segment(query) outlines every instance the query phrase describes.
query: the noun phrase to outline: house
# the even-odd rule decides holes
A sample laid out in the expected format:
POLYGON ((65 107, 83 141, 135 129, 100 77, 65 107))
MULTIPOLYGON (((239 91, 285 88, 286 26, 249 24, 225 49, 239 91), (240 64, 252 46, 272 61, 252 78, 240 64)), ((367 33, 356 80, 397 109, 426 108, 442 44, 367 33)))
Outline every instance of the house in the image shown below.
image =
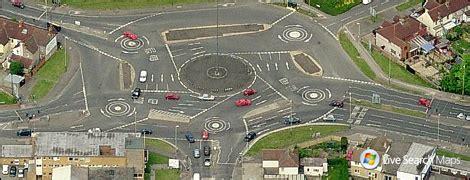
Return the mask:
POLYGON ((380 27, 375 30, 375 45, 382 51, 398 59, 402 60, 407 59, 415 55, 419 52, 420 47, 427 43, 422 37, 427 33, 425 25, 424 25, 415 19, 409 16, 401 17, 395 16, 392 22, 384 21, 380 27))
POLYGON ((322 177, 323 176, 328 172, 328 166, 327 159, 325 158, 302 158, 300 164, 303 170, 303 173, 308 176, 322 177))
MULTIPOLYGON (((108 169, 110 173, 115 174, 114 172, 122 172, 123 177, 133 177, 137 179, 143 179, 144 169, 144 142, 139 133, 113 133, 97 132, 93 133, 83 132, 39 132, 32 135, 30 145, 2 145, 2 155, 0 158, 0 164, 7 165, 16 165, 20 167, 29 166, 28 173, 28 177, 38 177, 44 180, 49 180, 54 178, 54 170, 58 179, 66 179, 78 173, 82 173, 85 171, 74 167, 83 167, 88 168, 89 177, 93 177, 92 171, 97 170, 98 175, 108 169), (54 169, 69 166, 71 168, 54 169)), ((109 178, 112 179, 122 179, 120 178, 109 178)))
POLYGON ((450 158, 443 156, 436 156, 436 157, 433 164, 432 165, 432 171, 433 171, 432 175, 439 174, 447 176, 454 177, 460 179, 470 178, 470 161, 466 161, 461 159, 457 161, 455 158, 450 158))
POLYGON ((399 163, 394 163, 390 162, 391 159, 402 158, 405 156, 409 149, 411 145, 411 143, 401 142, 397 141, 399 142, 394 142, 387 153, 383 155, 382 159, 383 163, 383 167, 382 172, 383 176, 383 180, 397 180, 397 172, 400 165, 399 163))
POLYGON ((104 167, 98 168, 67 165, 62 167, 57 167, 53 169, 52 180, 70 180, 93 179, 100 179, 115 180, 134 179, 133 175, 134 171, 130 168, 114 167, 104 167))
POLYGON ((429 178, 431 171, 431 166, 433 162, 436 155, 436 148, 434 147, 418 143, 412 143, 407 152, 405 156, 408 163, 404 163, 405 159, 400 165, 397 171, 397 179, 402 179, 423 180, 429 178))
POLYGON ((429 33, 434 36, 441 36, 445 34, 447 30, 449 30, 458 25, 466 19, 463 18, 467 15, 465 14, 470 8, 470 0, 427 0, 423 7, 425 11, 417 17, 417 20, 422 23, 426 26, 429 33))
POLYGON ((278 175, 295 175, 299 174, 299 165, 300 165, 299 161, 300 161, 298 152, 296 150, 282 149, 266 149, 262 151, 262 166, 264 170, 264 175, 278 175))
POLYGON ((373 139, 367 140, 363 146, 364 147, 358 148, 354 147, 349 149, 347 153, 352 153, 350 161, 350 168, 351 176, 355 179, 360 179, 381 180, 383 176, 382 171, 383 166, 380 162, 375 169, 367 169, 362 166, 360 159, 361 154, 368 149, 372 149, 376 151, 379 155, 380 158, 389 150, 391 142, 384 137, 378 137, 373 139))

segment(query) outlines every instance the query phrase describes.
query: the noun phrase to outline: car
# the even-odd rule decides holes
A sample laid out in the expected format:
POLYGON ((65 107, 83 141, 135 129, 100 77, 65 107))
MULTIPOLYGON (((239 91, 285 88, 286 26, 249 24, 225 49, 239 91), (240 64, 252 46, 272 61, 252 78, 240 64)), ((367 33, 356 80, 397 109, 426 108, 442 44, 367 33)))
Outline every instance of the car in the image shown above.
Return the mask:
POLYGON ((152 130, 150 129, 144 128, 146 129, 142 129, 141 132, 141 134, 146 135, 151 135, 152 134, 152 130))
POLYGON ((15 177, 17 172, 15 171, 17 170, 16 166, 12 166, 10 167, 9 176, 11 177, 15 177))
POLYGON ((11 3, 12 5, 19 8, 24 9, 25 7, 22 1, 20 0, 12 0, 11 3))
POLYGON ((212 165, 211 164, 210 158, 205 158, 204 161, 204 166, 208 167, 212 165))
POLYGON ((20 178, 24 177, 24 169, 18 169, 18 177, 20 177, 20 178))
POLYGON ((431 105, 431 101, 428 99, 424 98, 420 98, 418 102, 418 104, 426 107, 430 107, 431 105))
POLYGON ((140 97, 141 93, 141 89, 139 88, 135 88, 132 92, 132 99, 138 99, 140 97))
POLYGON ((248 106, 250 106, 252 103, 250 99, 240 99, 236 101, 235 104, 237 107, 248 106))
POLYGON ((193 150, 194 159, 195 158, 200 158, 200 149, 197 148, 193 150))
POLYGON ((186 132, 185 136, 189 143, 194 143, 195 141, 194 137, 191 132, 186 132))
POLYGON ((193 175, 193 179, 191 180, 200 180, 200 173, 194 173, 193 175))
POLYGON ((148 161, 148 153, 149 155, 148 150, 144 150, 144 163, 146 164, 148 161))
POLYGON ((147 76, 147 71, 143 70, 140 72, 139 81, 142 83, 146 82, 147 78, 146 80, 147 76))
POLYGON ((344 104, 344 102, 342 101, 333 100, 328 104, 331 106, 336 107, 343 108, 344 104))
POLYGON ((203 94, 197 97, 197 98, 204 101, 211 101, 215 100, 215 96, 207 94, 203 94))
POLYGON ((88 132, 90 133, 101 132, 101 129, 99 128, 91 128, 93 129, 89 129, 88 132))
POLYGON ((288 125, 286 124, 292 124, 301 123, 301 119, 299 117, 292 115, 287 116, 283 117, 284 123, 284 124, 288 125))
POLYGON ((204 155, 206 156, 210 156, 210 154, 211 148, 209 146, 205 146, 203 150, 204 150, 204 155))
POLYGON ((334 115, 330 114, 326 115, 323 117, 324 122, 325 121, 330 121, 335 122, 336 121, 336 117, 335 119, 334 115))
POLYGON ((205 130, 202 132, 202 139, 204 140, 208 140, 209 138, 209 132, 205 130))
POLYGON ((462 119, 462 120, 466 118, 466 115, 463 113, 459 113, 457 116, 458 119, 462 119))
POLYGON ((169 92, 170 93, 166 93, 165 95, 165 99, 168 100, 179 100, 180 98, 181 97, 177 95, 177 94, 169 92))
POLYGON ((255 138, 256 137, 256 133, 254 132, 250 132, 245 136, 244 140, 245 142, 249 142, 255 138))
POLYGON ((9 166, 7 165, 3 165, 2 168, 2 173, 3 175, 7 175, 9 172, 9 166))
POLYGON ((243 92, 243 95, 246 96, 250 96, 256 94, 257 92, 255 89, 249 88, 247 90, 246 88, 243 92))
POLYGON ((139 37, 137 35, 129 31, 124 31, 123 33, 124 37, 126 37, 132 40, 135 40, 139 37))
POLYGON ((17 136, 31 136, 31 135, 33 131, 30 129, 21 129, 17 131, 17 136))

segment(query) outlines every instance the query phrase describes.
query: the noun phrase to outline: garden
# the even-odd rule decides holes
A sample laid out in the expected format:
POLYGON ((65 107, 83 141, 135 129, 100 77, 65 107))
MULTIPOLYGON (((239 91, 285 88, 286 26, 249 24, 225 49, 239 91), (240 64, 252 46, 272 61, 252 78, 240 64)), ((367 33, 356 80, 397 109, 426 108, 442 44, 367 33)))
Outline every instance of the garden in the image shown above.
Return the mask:
POLYGON ((349 10, 357 5, 361 4, 362 0, 305 0, 305 3, 316 8, 317 8, 323 12, 327 13, 327 14, 335 16, 343 13, 349 10))

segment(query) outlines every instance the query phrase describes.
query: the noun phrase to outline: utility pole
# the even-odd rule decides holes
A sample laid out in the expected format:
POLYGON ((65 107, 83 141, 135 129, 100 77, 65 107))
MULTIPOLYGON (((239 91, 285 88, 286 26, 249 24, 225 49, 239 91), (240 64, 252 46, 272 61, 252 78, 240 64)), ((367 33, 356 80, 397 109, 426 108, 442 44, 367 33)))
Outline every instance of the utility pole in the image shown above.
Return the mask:
POLYGON ((361 25, 360 27, 360 22, 357 22, 358 28, 358 42, 360 42, 360 31, 361 33, 360 29, 361 25))
POLYGON ((65 57, 64 58, 65 72, 67 69, 67 45, 66 47, 67 38, 64 38, 64 49, 65 47, 64 54, 65 57))

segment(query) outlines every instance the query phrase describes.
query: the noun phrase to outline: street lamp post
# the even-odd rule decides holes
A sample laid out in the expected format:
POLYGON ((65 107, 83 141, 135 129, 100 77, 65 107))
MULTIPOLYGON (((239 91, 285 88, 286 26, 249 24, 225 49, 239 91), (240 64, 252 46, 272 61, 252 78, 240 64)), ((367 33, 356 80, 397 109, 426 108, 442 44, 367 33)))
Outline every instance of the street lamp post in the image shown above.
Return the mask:
POLYGON ((177 130, 179 127, 179 125, 176 125, 175 128, 175 134, 174 138, 176 150, 175 154, 177 155, 178 150, 177 141, 177 130))
POLYGON ((360 29, 361 25, 360 27, 360 22, 355 23, 358 25, 358 40, 360 43, 360 29))

